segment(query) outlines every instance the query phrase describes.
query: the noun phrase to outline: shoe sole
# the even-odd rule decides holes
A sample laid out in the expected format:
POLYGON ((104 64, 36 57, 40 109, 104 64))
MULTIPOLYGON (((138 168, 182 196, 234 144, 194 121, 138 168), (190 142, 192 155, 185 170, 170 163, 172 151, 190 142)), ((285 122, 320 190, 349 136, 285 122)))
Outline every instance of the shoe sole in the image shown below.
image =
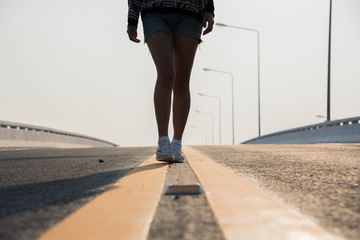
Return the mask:
POLYGON ((179 159, 178 160, 175 156, 173 161, 176 163, 184 163, 185 159, 183 158, 179 159))
POLYGON ((162 156, 157 156, 156 159, 157 161, 170 162, 174 162, 174 159, 172 155, 170 156, 166 156, 160 157, 162 156))

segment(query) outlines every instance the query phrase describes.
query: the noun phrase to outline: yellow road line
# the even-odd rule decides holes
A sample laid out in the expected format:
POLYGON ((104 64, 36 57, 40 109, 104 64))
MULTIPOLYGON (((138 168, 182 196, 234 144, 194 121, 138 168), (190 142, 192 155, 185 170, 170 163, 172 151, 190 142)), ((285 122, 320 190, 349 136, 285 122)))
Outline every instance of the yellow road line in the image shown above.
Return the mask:
POLYGON ((162 190, 167 169, 167 164, 156 162, 155 155, 150 158, 131 171, 117 182, 108 190, 72 214, 40 237, 39 240, 94 240, 127 239, 146 239, 162 190))
POLYGON ((288 209, 277 202, 270 196, 242 177, 219 165, 209 158, 189 147, 184 147, 184 153, 190 165, 194 171, 203 187, 211 207, 215 215, 217 221, 226 239, 294 239, 334 239, 334 237, 304 217, 288 209))

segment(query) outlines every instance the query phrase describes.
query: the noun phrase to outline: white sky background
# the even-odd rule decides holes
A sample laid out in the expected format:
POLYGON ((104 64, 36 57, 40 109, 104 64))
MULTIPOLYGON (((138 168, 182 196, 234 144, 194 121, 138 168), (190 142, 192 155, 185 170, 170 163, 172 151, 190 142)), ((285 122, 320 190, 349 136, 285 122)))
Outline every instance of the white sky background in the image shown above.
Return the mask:
MULTIPOLYGON (((146 45, 133 43, 128 40, 126 32, 127 18, 127 0, 0 0, 0 119, 43 126, 85 134, 114 142, 122 146, 133 146, 156 145, 157 132, 152 98, 156 72, 146 45)), ((215 0, 217 22, 260 30, 261 46, 261 94, 262 134, 324 121, 314 115, 326 115, 327 53, 329 0, 215 0)), ((201 129, 191 128, 190 124, 207 128, 207 143, 211 145, 211 117, 194 112, 198 110, 214 114, 215 120, 214 144, 218 144, 218 105, 215 99, 198 96, 198 92, 221 97, 222 101, 222 144, 231 144, 231 92, 230 77, 225 74, 201 71, 203 67, 232 72, 234 76, 235 108, 235 142, 238 143, 257 136, 257 58, 255 33, 238 29, 216 27, 213 32, 204 38, 196 57, 191 81, 192 105, 187 127, 183 139, 185 144, 205 144, 204 134, 201 129)), ((332 114, 334 118, 360 116, 360 0, 333 0, 332 88, 332 114)), ((138 30, 140 39, 144 39, 141 23, 138 30)))

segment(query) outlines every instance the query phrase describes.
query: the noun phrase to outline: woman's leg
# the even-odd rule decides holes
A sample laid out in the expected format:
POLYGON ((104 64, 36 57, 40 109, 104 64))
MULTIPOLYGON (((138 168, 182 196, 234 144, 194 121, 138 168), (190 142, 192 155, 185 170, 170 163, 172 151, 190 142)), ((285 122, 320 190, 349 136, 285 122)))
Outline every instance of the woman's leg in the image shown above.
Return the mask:
POLYGON ((173 90, 174 95, 173 102, 173 115, 174 135, 174 139, 181 140, 187 120, 188 115, 190 108, 190 94, 189 83, 190 77, 195 55, 199 42, 197 39, 189 37, 183 36, 176 36, 174 39, 174 51, 175 73, 175 78, 173 90))
POLYGON ((168 129, 169 119, 171 107, 171 96, 174 80, 175 73, 173 55, 174 37, 170 34, 163 32, 159 31, 149 37, 146 41, 157 69, 157 79, 154 94, 154 101, 156 118, 158 127, 158 131, 159 137, 168 136, 168 129))

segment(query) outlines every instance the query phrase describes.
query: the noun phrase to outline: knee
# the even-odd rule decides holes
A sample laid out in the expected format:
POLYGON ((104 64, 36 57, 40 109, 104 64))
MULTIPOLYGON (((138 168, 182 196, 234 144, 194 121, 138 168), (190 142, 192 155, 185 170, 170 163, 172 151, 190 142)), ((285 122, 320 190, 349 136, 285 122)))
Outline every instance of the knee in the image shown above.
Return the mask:
POLYGON ((163 69, 160 71, 158 71, 158 73, 157 84, 158 84, 164 87, 171 88, 173 87, 174 80, 175 76, 175 72, 174 69, 170 68, 166 68, 168 69, 163 69))
POLYGON ((189 79, 187 78, 181 78, 183 79, 176 78, 174 84, 174 93, 185 94, 189 92, 189 79))

